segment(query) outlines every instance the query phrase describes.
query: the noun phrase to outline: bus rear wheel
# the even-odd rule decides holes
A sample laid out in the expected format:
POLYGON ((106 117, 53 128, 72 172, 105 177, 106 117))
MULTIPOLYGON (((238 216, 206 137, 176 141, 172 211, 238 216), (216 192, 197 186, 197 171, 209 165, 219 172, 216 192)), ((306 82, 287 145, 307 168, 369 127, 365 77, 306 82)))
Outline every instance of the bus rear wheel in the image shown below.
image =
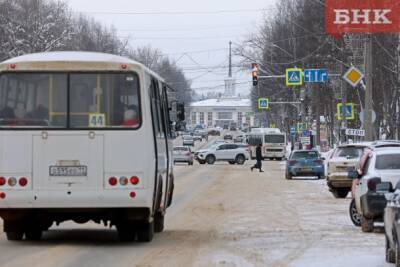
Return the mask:
POLYGON ((6 232, 6 234, 7 240, 12 241, 20 241, 22 240, 24 235, 23 231, 10 231, 6 232))
POLYGON ((153 221, 149 223, 143 223, 138 226, 137 232, 137 236, 138 242, 151 242, 153 238, 154 234, 154 221, 153 221))
POLYGON ((163 231, 164 229, 164 220, 165 216, 161 212, 157 212, 154 217, 154 231, 155 233, 159 233, 163 231))
POLYGON ((134 225, 133 223, 128 221, 123 221, 125 222, 119 222, 116 226, 118 233, 119 238, 121 242, 133 242, 135 239, 135 234, 134 225))
POLYGON ((4 226, 4 230, 6 234, 7 240, 12 241, 20 241, 23 239, 24 235, 24 231, 23 222, 18 220, 15 221, 11 220, 4 220, 3 224, 4 226))
POLYGON ((39 229, 34 228, 36 229, 29 229, 25 232, 25 236, 26 240, 32 241, 36 241, 41 240, 42 236, 43 233, 41 229, 37 228, 39 229))

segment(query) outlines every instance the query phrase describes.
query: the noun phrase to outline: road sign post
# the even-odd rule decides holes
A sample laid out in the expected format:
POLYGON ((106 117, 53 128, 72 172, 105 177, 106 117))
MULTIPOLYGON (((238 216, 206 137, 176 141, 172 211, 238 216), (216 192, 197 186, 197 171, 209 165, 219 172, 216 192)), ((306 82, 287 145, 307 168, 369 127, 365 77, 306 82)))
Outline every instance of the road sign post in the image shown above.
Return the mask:
POLYGON ((358 86, 363 79, 364 78, 364 74, 358 69, 355 67, 353 66, 344 74, 343 79, 348 82, 348 83, 354 87, 358 86))
POLYGON ((328 70, 326 69, 305 69, 304 72, 304 82, 307 83, 326 83, 328 80, 328 70))
POLYGON ((297 131, 298 133, 302 133, 303 131, 307 129, 307 123, 297 123, 297 131))
POLYGON ((355 118, 355 107, 354 103, 346 103, 345 107, 345 111, 343 111, 343 105, 342 103, 338 103, 337 106, 337 114, 338 120, 343 120, 343 114, 345 115, 345 119, 348 120, 354 120, 355 118))
POLYGON ((302 69, 294 68, 289 68, 291 69, 286 69, 286 86, 294 86, 303 85, 303 71, 302 69))
POLYGON ((365 130, 359 129, 346 129, 346 135, 351 136, 357 136, 364 137, 365 135, 365 130))
POLYGON ((258 101, 258 109, 262 110, 264 109, 268 110, 266 109, 269 109, 269 99, 267 98, 259 98, 258 101))

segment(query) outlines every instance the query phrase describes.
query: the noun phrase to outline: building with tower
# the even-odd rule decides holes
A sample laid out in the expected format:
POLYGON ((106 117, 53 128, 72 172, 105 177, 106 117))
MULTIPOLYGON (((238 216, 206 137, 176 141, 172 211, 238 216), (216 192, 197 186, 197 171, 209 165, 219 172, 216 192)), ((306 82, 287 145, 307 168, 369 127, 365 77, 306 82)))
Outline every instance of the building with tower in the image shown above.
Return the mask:
POLYGON ((223 94, 218 98, 208 99, 201 101, 195 102, 190 105, 190 118, 188 118, 189 124, 194 125, 200 124, 209 127, 213 127, 218 126, 225 127, 235 123, 239 128, 244 126, 249 127, 254 126, 254 113, 252 109, 251 100, 247 98, 236 97, 236 80, 232 77, 231 42, 230 44, 229 71, 228 76, 225 80, 225 89, 223 94))

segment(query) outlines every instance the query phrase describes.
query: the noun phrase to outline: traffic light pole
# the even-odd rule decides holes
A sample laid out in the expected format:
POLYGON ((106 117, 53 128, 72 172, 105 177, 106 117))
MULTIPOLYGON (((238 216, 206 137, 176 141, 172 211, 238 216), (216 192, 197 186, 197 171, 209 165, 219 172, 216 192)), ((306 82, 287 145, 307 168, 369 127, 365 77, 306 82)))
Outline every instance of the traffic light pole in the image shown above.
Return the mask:
POLYGON ((373 78, 372 80, 373 72, 372 49, 372 35, 368 35, 366 43, 366 73, 365 77, 366 81, 365 104, 364 115, 363 125, 365 130, 365 141, 374 141, 374 129, 372 120, 373 102, 372 96, 373 92, 373 78))

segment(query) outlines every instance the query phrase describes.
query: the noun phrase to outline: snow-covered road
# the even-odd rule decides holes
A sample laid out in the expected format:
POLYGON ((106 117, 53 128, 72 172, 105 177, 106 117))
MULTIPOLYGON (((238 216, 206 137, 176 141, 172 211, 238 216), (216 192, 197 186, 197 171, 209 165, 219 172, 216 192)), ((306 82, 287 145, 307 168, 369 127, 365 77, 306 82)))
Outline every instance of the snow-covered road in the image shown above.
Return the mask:
POLYGON ((290 181, 284 179, 284 165, 278 162, 265 161, 264 166, 265 173, 251 172, 249 168, 253 162, 248 162, 243 166, 220 163, 212 166, 195 164, 194 166, 180 165, 176 166, 176 193, 173 205, 166 218, 166 231, 156 236, 153 242, 148 244, 119 244, 115 231, 92 225, 76 225, 69 223, 53 228, 44 235, 44 240, 36 243, 27 242, 13 243, 6 241, 4 235, 0 235, 0 266, 118 266, 194 266, 198 267, 219 266, 288 266, 312 267, 343 266, 359 267, 392 266, 385 263, 384 252, 384 235, 380 233, 364 234, 360 229, 353 226, 348 215, 348 206, 351 199, 334 199, 328 191, 325 181, 309 179, 297 179, 290 181))

